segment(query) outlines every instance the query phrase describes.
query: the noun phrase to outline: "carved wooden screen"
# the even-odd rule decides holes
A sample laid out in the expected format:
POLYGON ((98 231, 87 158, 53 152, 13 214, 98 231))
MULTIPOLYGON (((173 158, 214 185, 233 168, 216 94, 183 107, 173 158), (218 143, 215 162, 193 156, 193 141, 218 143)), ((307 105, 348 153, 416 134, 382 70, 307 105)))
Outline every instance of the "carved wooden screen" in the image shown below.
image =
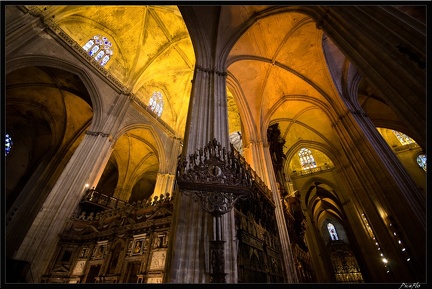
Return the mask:
POLYGON ((133 262, 129 262, 127 266, 126 274, 127 274, 125 283, 137 283, 139 271, 140 271, 141 262, 137 261, 133 262))
POLYGON ((247 200, 240 200, 235 206, 235 216, 238 241, 238 283, 284 283, 280 246, 275 215, 275 206, 268 196, 254 184, 251 194, 247 200))
POLYGON ((349 246, 342 241, 331 241, 328 246, 330 257, 333 267, 335 274, 336 279, 338 283, 363 283, 363 278, 359 267, 356 259, 353 252, 349 246))
POLYGON ((77 279, 81 283, 140 283, 148 281, 160 283, 165 272, 165 261, 173 209, 172 196, 168 194, 146 200, 99 212, 92 218, 83 218, 80 214, 73 216, 60 236, 58 247, 59 255, 51 261, 52 265, 43 278, 44 283, 53 283, 59 280, 65 283, 76 283, 77 279), (61 253, 66 250, 70 250, 65 254, 61 253), (55 270, 58 266, 62 271, 55 270))
POLYGON ((96 280, 95 277, 98 276, 99 273, 101 268, 101 265, 94 265, 92 266, 91 266, 86 279, 85 283, 95 283, 96 280))

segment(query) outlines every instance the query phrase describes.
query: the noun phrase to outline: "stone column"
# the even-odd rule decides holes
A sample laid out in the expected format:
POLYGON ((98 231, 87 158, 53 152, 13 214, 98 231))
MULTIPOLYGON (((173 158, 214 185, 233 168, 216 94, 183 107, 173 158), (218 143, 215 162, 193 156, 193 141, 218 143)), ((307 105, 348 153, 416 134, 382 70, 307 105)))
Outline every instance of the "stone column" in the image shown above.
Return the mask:
POLYGON ((33 38, 39 37, 39 33, 45 29, 41 22, 40 18, 34 16, 39 16, 39 12, 34 9, 22 8, 21 7, 16 9, 22 11, 17 12, 12 15, 5 15, 5 23, 8 23, 5 26, 5 34, 6 38, 4 43, 6 56, 5 59, 10 59, 13 55, 15 51, 20 49, 22 46, 31 42, 33 38))
POLYGON ((94 185, 95 172, 102 164, 106 155, 111 153, 111 143, 108 135, 98 132, 88 132, 79 146, 48 196, 22 243, 19 249, 14 257, 19 260, 25 260, 31 262, 31 270, 35 283, 40 282, 40 278, 53 256, 59 239, 58 234, 62 232, 65 223, 71 216, 86 190, 86 184, 94 185))
MULTIPOLYGON (((168 282, 175 283, 206 283, 210 282, 208 255, 210 251, 209 242, 212 238, 212 217, 188 196, 176 193, 175 216, 175 225, 173 229, 173 241, 171 257, 171 270, 168 282)), ((228 137, 227 110, 225 84, 225 73, 210 67, 203 67, 197 64, 195 70, 192 93, 190 104, 183 154, 189 156, 205 146, 215 138, 224 147, 229 149, 228 137)), ((226 281, 230 283, 235 283, 237 279, 237 267, 236 262, 234 212, 232 211, 221 216, 222 237, 225 242, 225 270, 227 274, 226 281)))
POLYGON ((151 199, 153 200, 156 195, 159 199, 161 195, 166 195, 164 194, 168 193, 173 196, 173 191, 175 179, 175 174, 171 174, 167 173, 167 174, 158 173, 157 175, 155 187, 153 193, 150 198, 151 199))
POLYGON ((412 131, 412 135, 418 142, 421 147, 426 147, 426 41, 426 26, 419 23, 392 7, 370 6, 343 6, 319 7, 306 8, 308 13, 314 10, 313 16, 317 22, 317 27, 323 30, 326 34, 348 58, 362 75, 369 81, 385 101, 401 118, 406 126, 412 131))
MULTIPOLYGON (((426 200, 398 158, 379 133, 369 118, 363 113, 356 112, 353 116, 364 132, 372 146, 379 156, 391 178, 389 181, 397 188, 391 189, 382 181, 379 182, 384 191, 382 195, 386 203, 384 209, 387 214, 381 216, 384 222, 389 215, 396 219, 398 227, 404 231, 404 241, 409 247, 411 256, 413 262, 410 264, 403 258, 399 248, 395 248, 396 252, 395 255, 400 258, 399 265, 401 270, 407 271, 409 267, 413 266, 417 267, 416 271, 419 277, 424 277, 421 272, 426 265, 425 253, 426 251, 426 200)), ((389 227, 386 232, 392 234, 389 227)), ((395 237, 391 236, 392 240, 395 237)))
MULTIPOLYGON (((224 43, 218 43, 218 26, 220 14, 220 6, 206 6, 206 14, 202 16, 202 9, 197 9, 192 6, 180 6, 179 9, 183 16, 194 45, 196 61, 184 143, 182 154, 187 157, 205 146, 214 139, 229 150, 228 121, 227 114, 225 56, 217 49, 224 43)), ((212 227, 213 223, 212 216, 201 208, 199 204, 193 201, 191 197, 176 193, 176 197, 172 245, 172 251, 169 257, 170 269, 169 275, 166 281, 172 283, 210 283, 209 248, 209 241, 214 239, 212 227)), ((235 237, 234 210, 221 216, 222 239, 225 243, 225 270, 227 283, 237 283, 237 257, 235 237)))
MULTIPOLYGON (((31 264, 31 270, 35 283, 39 282, 55 252, 56 246, 59 239, 59 235, 63 230, 67 220, 71 217, 87 188, 86 183, 91 187, 95 187, 100 177, 113 149, 110 132, 117 131, 126 112, 129 107, 130 97, 124 94, 119 94, 114 100, 111 108, 106 115, 99 113, 99 107, 94 109, 96 112, 94 118, 95 127, 85 132, 85 136, 68 163, 50 192, 43 205, 33 222, 17 252, 13 257, 15 259, 29 261, 31 264), (101 120, 105 117, 105 121, 101 120), (100 128, 96 127, 100 124, 100 128)), ((10 226, 11 231, 15 226, 10 226)))
POLYGON ((412 264, 419 270, 415 270, 421 281, 423 268, 425 268, 426 236, 426 202, 412 180, 407 174, 403 167, 370 120, 362 112, 351 110, 346 117, 342 117, 334 124, 349 162, 347 169, 348 180, 359 202, 359 205, 366 215, 380 244, 391 263, 392 273, 394 281, 406 282, 410 275, 409 271, 413 269, 412 264), (397 219, 398 226, 403 232, 405 241, 412 255, 411 263, 407 263, 386 223, 386 218, 390 215, 397 219))
MULTIPOLYGON (((317 283, 324 283, 335 282, 335 277, 333 271, 332 265, 328 258, 324 255, 327 249, 323 244, 322 236, 311 217, 309 212, 306 212, 305 215, 306 221, 308 225, 305 232, 305 235, 307 242, 312 264, 314 268, 314 272, 317 283)), ((303 205, 305 200, 302 200, 303 205)))

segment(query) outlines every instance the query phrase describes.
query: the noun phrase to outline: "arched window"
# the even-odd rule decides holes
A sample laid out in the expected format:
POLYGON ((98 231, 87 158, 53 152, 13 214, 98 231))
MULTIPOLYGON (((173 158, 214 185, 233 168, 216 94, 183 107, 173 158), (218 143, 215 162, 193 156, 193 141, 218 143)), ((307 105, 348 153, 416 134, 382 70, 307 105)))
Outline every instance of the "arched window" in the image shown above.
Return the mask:
POLYGON ((94 56, 94 59, 102 66, 103 66, 108 62, 110 58, 113 54, 112 47, 112 43, 105 37, 100 35, 96 35, 86 43, 82 48, 86 51, 87 51, 90 56, 94 56))
POLYGON ((427 170, 427 159, 425 154, 420 154, 417 158, 417 162, 420 167, 426 172, 427 170))
POLYGON ((393 130, 392 130, 395 135, 403 146, 404 145, 415 143, 415 141, 406 135, 400 132, 393 130))
POLYGON ((329 223, 327 224, 327 228, 329 232, 331 239, 332 240, 339 240, 336 230, 333 224, 329 223))
POLYGON ((10 152, 12 145, 13 144, 12 139, 9 135, 10 134, 6 134, 5 137, 5 156, 7 156, 10 152))
POLYGON ((302 169, 304 170, 317 167, 316 166, 316 163, 312 154, 310 150, 306 148, 302 148, 299 153, 300 163, 301 161, 302 169))
POLYGON ((152 111, 156 113, 158 117, 160 117, 163 111, 164 104, 161 92, 155 91, 152 95, 150 100, 149 107, 152 111))

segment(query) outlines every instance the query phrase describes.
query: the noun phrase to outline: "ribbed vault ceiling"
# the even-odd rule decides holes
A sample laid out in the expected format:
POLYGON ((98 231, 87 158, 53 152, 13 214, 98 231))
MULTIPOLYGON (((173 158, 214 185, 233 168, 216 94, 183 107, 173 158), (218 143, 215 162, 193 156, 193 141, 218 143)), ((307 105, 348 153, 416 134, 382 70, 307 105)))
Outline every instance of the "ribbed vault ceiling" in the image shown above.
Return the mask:
MULTIPOLYGON (((37 6, 42 12, 44 18, 52 20, 79 45, 83 46, 96 35, 107 37, 112 44, 113 55, 109 61, 104 67, 111 75, 121 83, 143 103, 149 105, 153 92, 158 91, 162 93, 164 104, 163 111, 160 117, 165 123, 175 131, 178 137, 183 137, 191 89, 191 83, 195 62, 195 57, 191 41, 183 19, 177 6, 162 6, 130 5, 118 6, 108 5, 60 6, 37 6)), ((116 188, 115 196, 125 200, 147 197, 153 189, 160 162, 160 156, 153 133, 146 128, 142 127, 127 132, 117 140, 106 170, 98 185, 98 189, 103 190, 106 194, 113 195, 116 188), (133 187, 133 196, 129 195, 133 187)))
MULTIPOLYGON (((317 29, 314 21, 308 15, 293 11, 279 11, 275 10, 264 17, 257 18, 241 36, 232 48, 228 58, 228 87, 235 95, 243 123, 260 124, 254 127, 245 126, 244 137, 252 141, 266 140, 265 128, 277 122, 286 141, 284 153, 301 141, 306 140, 311 143, 325 144, 336 152, 339 148, 338 137, 332 127, 334 120, 334 105, 338 96, 327 66, 323 51, 323 32, 317 29)), ((253 19, 258 11, 252 11, 248 14, 243 10, 242 14, 245 19, 253 19)), ((260 6, 264 10, 269 8, 260 6)), ((238 6, 232 9, 240 9, 238 6)))
POLYGON ((134 94, 145 104, 149 104, 150 98, 154 91, 160 91, 164 99, 164 109, 161 119, 182 136, 184 131, 188 106, 195 60, 192 44, 184 22, 177 6, 135 6, 131 5, 119 6, 102 5, 98 6, 90 6, 38 6, 44 11, 44 16, 50 18, 75 41, 82 46, 95 35, 101 35, 106 37, 111 41, 114 54, 105 67, 110 73, 134 94))
MULTIPOLYGON (((243 144, 266 141, 266 130, 269 125, 278 122, 285 141, 284 154, 295 156, 293 150, 300 150, 300 144, 319 150, 325 149, 323 161, 316 159, 318 166, 341 154, 339 135, 334 131, 334 124, 346 109, 342 108, 339 92, 341 85, 350 85, 340 81, 350 66, 347 60, 316 26, 315 21, 295 7, 235 5, 216 8, 213 12, 220 11, 217 38, 217 51, 228 50, 227 65, 227 96, 229 123, 229 133, 241 132, 243 144)), ((38 6, 43 12, 44 17, 52 20, 82 47, 93 35, 103 35, 112 42, 114 55, 105 68, 144 103, 148 105, 153 91, 162 91, 165 106, 161 118, 182 138, 184 134, 195 60, 194 50, 185 23, 177 6, 112 6, 108 5, 92 6, 38 6)), ((377 111, 377 107, 386 106, 382 102, 370 100, 373 96, 367 84, 362 82, 364 91, 362 101, 370 112, 377 111)), ((154 137, 145 131, 137 131, 130 134, 124 144, 131 143, 154 137)), ((156 162, 149 167, 157 168, 157 152, 150 148, 148 158, 156 162)), ((135 156, 132 149, 120 148, 130 153, 129 163, 137 156, 141 161, 145 155, 135 156)), ((196 13, 204 24, 207 16, 202 13, 196 13)), ((300 163, 288 161, 287 166, 300 163)), ((300 167, 292 167, 288 170, 302 169, 300 167)), ((213 9, 207 6, 205 11, 213 9)))

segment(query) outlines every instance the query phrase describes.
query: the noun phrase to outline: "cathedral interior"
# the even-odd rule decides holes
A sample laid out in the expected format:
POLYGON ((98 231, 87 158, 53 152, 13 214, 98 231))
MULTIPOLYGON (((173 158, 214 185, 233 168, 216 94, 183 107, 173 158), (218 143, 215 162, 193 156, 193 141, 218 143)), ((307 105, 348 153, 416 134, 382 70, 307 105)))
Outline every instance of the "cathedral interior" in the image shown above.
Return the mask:
POLYGON ((139 2, 123 5, 9 5, 3 3, 4 67, 4 179, 5 283, 391 283, 426 282, 426 172, 426 6, 372 6, 208 5, 143 5, 139 2))

